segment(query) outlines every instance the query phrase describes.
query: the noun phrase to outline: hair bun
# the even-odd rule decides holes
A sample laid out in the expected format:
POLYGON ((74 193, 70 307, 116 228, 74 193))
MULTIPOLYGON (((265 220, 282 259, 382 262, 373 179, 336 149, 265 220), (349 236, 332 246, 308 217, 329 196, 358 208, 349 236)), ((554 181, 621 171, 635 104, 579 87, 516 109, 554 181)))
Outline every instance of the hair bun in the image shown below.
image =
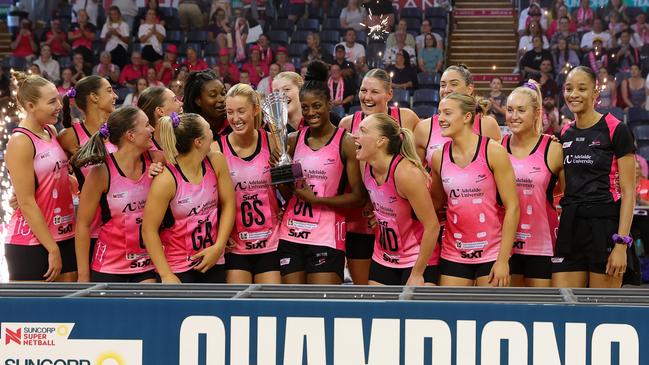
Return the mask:
POLYGON ((305 81, 314 81, 327 82, 329 70, 327 65, 321 61, 317 60, 313 60, 315 61, 310 62, 307 68, 307 71, 305 77, 305 81))

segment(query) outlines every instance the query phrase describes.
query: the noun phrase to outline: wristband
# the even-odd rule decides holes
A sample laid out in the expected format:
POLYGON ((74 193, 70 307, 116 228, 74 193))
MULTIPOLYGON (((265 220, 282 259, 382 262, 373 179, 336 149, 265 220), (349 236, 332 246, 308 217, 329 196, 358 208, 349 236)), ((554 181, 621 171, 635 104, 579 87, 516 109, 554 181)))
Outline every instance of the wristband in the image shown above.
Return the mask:
POLYGON ((628 248, 629 246, 630 248, 633 243, 633 239, 630 235, 624 236, 620 236, 620 235, 616 233, 612 235, 612 239, 615 244, 625 244, 628 248))

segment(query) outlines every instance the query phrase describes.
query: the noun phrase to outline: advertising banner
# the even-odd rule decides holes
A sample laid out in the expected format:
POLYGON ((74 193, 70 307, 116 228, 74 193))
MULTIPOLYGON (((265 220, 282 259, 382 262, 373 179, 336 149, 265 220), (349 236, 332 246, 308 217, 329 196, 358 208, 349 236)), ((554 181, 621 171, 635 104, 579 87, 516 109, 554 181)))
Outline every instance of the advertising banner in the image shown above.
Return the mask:
POLYGON ((640 307, 612 307, 588 305, 528 305, 414 302, 404 301, 347 301, 120 299, 4 299, 0 300, 0 364, 5 365, 199 365, 279 365, 314 365, 473 364, 596 365, 613 364, 632 365, 647 364, 649 360, 649 309, 640 307))

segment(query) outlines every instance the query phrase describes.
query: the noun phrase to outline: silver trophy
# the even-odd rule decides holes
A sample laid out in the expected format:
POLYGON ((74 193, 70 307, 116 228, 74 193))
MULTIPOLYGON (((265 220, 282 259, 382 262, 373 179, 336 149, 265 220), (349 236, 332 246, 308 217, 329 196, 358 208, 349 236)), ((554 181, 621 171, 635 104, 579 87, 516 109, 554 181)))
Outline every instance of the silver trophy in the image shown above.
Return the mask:
POLYGON ((262 105, 263 114, 272 136, 276 142, 280 152, 280 156, 276 166, 271 169, 271 178, 272 184, 290 183, 303 177, 302 169, 300 163, 293 163, 291 158, 287 151, 288 147, 287 140, 288 134, 287 130, 288 118, 288 101, 286 95, 281 92, 275 91, 268 95, 265 99, 262 105))

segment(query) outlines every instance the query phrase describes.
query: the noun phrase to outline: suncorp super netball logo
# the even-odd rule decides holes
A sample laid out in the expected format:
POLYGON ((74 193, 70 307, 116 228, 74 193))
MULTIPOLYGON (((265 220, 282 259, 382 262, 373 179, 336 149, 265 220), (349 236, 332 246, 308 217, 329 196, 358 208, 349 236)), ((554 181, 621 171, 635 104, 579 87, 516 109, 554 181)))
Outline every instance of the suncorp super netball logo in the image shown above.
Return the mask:
POLYGON ((75 323, 3 323, 0 327, 0 365, 142 365, 142 340, 136 340, 69 339, 70 335, 74 327, 75 323))

